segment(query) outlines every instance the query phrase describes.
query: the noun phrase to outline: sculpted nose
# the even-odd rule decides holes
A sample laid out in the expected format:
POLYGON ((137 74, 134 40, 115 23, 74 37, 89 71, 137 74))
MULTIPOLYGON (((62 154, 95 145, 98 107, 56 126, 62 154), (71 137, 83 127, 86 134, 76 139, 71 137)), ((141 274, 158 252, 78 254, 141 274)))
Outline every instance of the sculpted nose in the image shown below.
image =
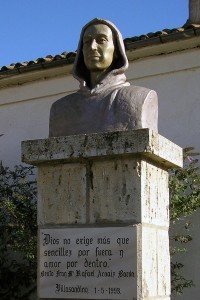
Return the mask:
POLYGON ((96 50, 97 48, 97 44, 95 40, 92 40, 91 44, 91 48, 92 50, 96 50))

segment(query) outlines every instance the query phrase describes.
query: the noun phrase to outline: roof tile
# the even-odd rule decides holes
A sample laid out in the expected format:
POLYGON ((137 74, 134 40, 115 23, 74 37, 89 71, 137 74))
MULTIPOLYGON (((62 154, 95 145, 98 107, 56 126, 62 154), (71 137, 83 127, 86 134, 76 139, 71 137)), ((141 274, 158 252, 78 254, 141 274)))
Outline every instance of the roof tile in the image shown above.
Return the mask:
MULTIPOLYGON (((125 49, 128 50, 133 49, 137 49, 142 47, 151 46, 162 43, 189 38, 195 36, 200 36, 200 24, 189 24, 187 21, 182 27, 178 28, 168 29, 164 29, 160 31, 155 32, 151 32, 142 35, 124 39, 125 49)), ((77 52, 65 52, 55 55, 47 55, 46 57, 42 57, 35 60, 32 60, 28 62, 19 62, 6 66, 2 66, 0 69, 1 78, 8 73, 16 74, 15 70, 20 72, 26 72, 37 69, 46 68, 57 66, 61 64, 69 64, 73 63, 77 52)))

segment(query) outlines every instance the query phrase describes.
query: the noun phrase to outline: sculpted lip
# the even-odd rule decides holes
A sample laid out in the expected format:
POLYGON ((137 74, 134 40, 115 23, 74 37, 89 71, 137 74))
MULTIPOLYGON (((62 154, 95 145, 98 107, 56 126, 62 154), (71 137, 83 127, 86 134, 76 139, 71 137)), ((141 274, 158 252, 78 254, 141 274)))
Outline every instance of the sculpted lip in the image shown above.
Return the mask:
POLYGON ((98 54, 91 53, 87 56, 92 57, 98 57, 99 59, 100 55, 98 54))
POLYGON ((93 60, 99 60, 100 58, 100 56, 96 55, 90 55, 87 57, 93 60))

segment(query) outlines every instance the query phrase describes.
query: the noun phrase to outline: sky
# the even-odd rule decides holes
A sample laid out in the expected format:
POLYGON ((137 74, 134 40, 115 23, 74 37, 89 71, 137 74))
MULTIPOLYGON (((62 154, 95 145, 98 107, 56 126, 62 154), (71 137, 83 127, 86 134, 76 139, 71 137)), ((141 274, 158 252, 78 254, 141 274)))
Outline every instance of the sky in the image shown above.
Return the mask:
POLYGON ((81 29, 86 23, 96 17, 104 18, 113 22, 120 30, 124 38, 137 36, 151 32, 159 31, 166 28, 171 29, 180 27, 188 20, 188 4, 189 0, 0 0, 0 67, 13 63, 29 61, 42 57, 59 54, 76 50, 81 29))

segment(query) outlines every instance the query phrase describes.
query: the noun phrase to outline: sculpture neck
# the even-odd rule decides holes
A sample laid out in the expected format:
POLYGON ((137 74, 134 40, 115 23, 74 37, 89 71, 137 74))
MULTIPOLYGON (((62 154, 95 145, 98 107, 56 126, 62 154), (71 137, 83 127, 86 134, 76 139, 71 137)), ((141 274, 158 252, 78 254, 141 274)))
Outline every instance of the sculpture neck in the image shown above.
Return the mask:
POLYGON ((89 85, 90 89, 93 89, 105 76, 107 72, 105 71, 107 70, 102 71, 102 70, 98 71, 91 71, 90 74, 90 81, 89 85))

